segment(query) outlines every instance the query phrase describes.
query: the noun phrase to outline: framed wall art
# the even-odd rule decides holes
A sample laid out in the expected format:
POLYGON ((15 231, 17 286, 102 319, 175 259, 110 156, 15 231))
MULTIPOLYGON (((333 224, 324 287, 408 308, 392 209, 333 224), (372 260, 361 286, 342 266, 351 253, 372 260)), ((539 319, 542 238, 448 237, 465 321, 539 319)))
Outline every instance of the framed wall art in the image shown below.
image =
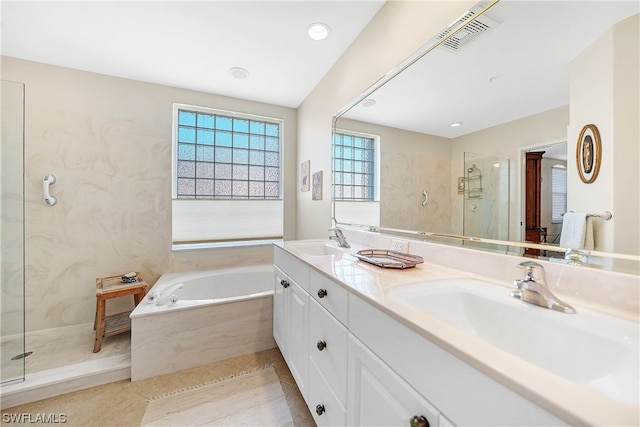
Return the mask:
POLYGON ((310 160, 308 160, 302 163, 301 164, 301 192, 305 192, 310 190, 310 160))
POLYGON ((313 172, 312 189, 312 200, 322 200, 323 171, 319 171, 314 173, 313 172))
POLYGON ((579 176, 583 182, 589 184, 595 181, 598 175, 600 167, 602 154, 600 134, 597 128, 594 124, 588 124, 583 127, 579 135, 576 147, 576 163, 579 176))

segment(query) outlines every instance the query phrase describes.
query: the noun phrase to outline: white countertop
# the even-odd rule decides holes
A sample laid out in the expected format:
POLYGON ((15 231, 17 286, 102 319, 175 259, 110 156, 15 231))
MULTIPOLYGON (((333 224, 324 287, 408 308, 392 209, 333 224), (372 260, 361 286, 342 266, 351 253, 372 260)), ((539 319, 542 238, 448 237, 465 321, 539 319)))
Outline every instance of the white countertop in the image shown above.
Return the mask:
MULTIPOLYGON (((640 406, 614 400, 590 388, 574 383, 496 347, 480 338, 455 327, 425 312, 386 296, 388 290, 395 287, 426 280, 467 277, 480 279, 505 286, 505 294, 512 290, 511 280, 498 281, 464 271, 428 262, 403 270, 382 268, 367 263, 351 255, 359 250, 372 248, 352 243, 350 249, 341 256, 323 255, 311 256, 294 248, 302 242, 333 243, 326 239, 285 242, 277 245, 292 255, 304 261, 317 271, 333 279, 357 296, 370 303, 432 342, 438 345, 465 362, 571 425, 640 425, 640 406)), ((591 356, 585 353, 585 359, 591 356)))

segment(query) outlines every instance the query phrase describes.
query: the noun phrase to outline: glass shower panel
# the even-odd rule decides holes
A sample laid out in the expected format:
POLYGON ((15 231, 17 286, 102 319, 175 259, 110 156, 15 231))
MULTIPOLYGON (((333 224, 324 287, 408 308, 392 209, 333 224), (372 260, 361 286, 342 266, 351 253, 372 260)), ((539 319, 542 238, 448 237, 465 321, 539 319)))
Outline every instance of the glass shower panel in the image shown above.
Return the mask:
POLYGON ((24 149, 24 85, 20 83, 3 81, 0 92, 1 112, 0 167, 0 286, 0 340, 1 370, 0 379, 1 383, 24 380, 25 370, 24 358, 25 352, 24 291, 24 177, 23 169, 24 149))
POLYGON ((509 240, 509 160, 493 156, 464 152, 464 188, 463 229, 464 235, 469 236, 500 240, 509 240))

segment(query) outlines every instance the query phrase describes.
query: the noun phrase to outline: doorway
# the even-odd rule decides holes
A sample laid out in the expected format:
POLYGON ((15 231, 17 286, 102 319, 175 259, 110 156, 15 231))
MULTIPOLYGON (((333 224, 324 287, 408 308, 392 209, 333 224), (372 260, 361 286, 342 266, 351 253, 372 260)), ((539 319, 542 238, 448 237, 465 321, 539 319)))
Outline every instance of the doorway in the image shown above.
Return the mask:
MULTIPOLYGON (((558 244, 562 225, 562 215, 566 210, 566 176, 567 142, 561 142, 523 150, 524 167, 523 176, 523 205, 524 211, 522 224, 524 228, 524 241, 545 244, 558 244)), ((540 250, 528 249, 525 253, 532 256, 541 256, 540 250)))

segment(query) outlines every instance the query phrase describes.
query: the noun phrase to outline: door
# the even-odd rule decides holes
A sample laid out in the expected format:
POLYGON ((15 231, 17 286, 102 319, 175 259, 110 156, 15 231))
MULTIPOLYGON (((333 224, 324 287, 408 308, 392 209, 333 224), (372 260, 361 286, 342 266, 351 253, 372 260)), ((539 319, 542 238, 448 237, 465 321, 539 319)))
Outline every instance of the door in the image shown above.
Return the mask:
MULTIPOLYGON (((525 206, 525 242, 541 243, 541 210, 540 206, 541 200, 541 167, 544 151, 539 152, 526 152, 526 164, 525 181, 526 185, 525 206)), ((532 249, 526 248, 525 255, 538 256, 540 252, 538 249, 532 249)))
POLYGON ((0 173, 1 177, 0 186, 1 191, 0 202, 0 278, 1 288, 0 301, 1 305, 0 312, 1 318, 0 323, 2 347, 2 359, 0 369, 0 382, 5 383, 24 380, 25 370, 25 358, 28 354, 25 349, 24 286, 24 175, 23 171, 24 135, 24 87, 22 83, 2 81, 1 92, 1 102, 0 173))
POLYGON ((413 417, 425 417, 430 425, 438 425, 438 411, 362 343, 350 334, 348 342, 349 347, 347 424, 365 426, 409 426, 413 417))
POLYGON ((286 291, 286 300, 288 316, 285 328, 287 329, 289 334, 287 338, 288 354, 288 361, 289 367, 301 393, 305 396, 308 377, 308 341, 309 297, 308 293, 295 282, 291 280, 290 285, 286 291))

